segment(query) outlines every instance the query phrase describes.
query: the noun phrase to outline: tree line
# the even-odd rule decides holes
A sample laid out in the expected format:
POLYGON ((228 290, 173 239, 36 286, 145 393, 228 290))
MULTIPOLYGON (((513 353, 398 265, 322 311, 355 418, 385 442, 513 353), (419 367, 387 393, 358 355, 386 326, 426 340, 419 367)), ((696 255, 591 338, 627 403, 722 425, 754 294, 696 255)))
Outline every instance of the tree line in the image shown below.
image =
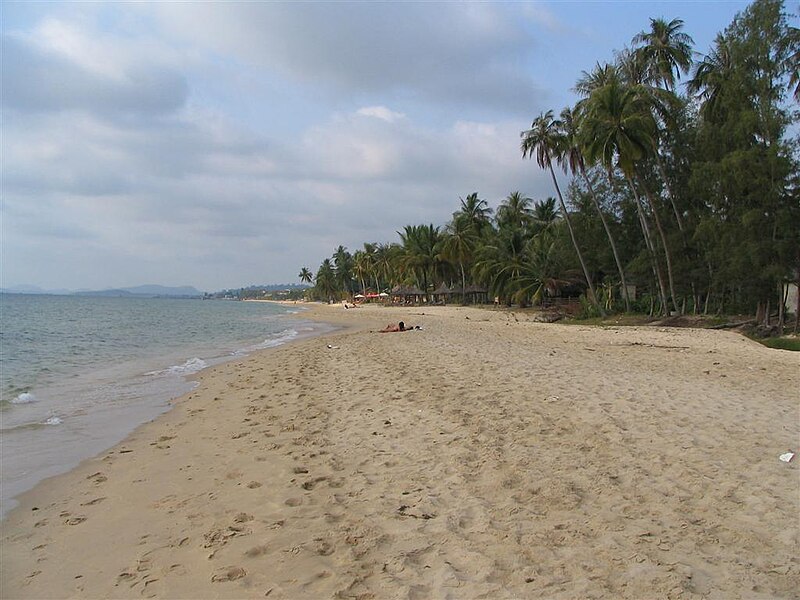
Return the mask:
POLYGON ((787 282, 800 283, 800 198, 798 172, 798 102, 800 98, 800 32, 791 25, 782 0, 756 0, 718 34, 707 54, 697 54, 681 20, 656 18, 610 61, 583 72, 573 88, 580 100, 559 112, 543 111, 520 136, 520 152, 551 175, 555 197, 534 200, 514 191, 494 211, 476 192, 467 195, 446 225, 405 225, 395 243, 366 243, 352 254, 340 245, 315 274, 303 267, 299 279, 311 283, 317 299, 331 299, 369 290, 381 291, 399 284, 414 285, 426 293, 443 283, 462 292, 476 283, 505 303, 534 304, 569 290, 582 289, 586 314, 600 315, 621 310, 653 314, 724 313, 754 314, 760 324, 784 326, 784 297, 787 282), (564 190, 560 188, 557 170, 571 176, 564 190))

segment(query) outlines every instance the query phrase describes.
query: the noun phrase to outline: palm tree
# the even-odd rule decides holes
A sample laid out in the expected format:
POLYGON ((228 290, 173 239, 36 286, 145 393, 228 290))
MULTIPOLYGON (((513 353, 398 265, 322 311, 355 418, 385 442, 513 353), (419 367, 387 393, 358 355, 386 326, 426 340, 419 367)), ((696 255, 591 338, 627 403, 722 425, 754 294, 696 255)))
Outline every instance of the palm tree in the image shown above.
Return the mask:
POLYGON ((340 290, 348 294, 352 293, 353 269, 353 256, 340 244, 332 256, 335 268, 335 276, 340 290))
POLYGON ((532 217, 533 223, 543 230, 551 228, 558 221, 559 215, 556 206, 556 199, 553 197, 549 197, 544 200, 536 202, 533 209, 533 215, 532 217))
POLYGON ((661 291, 663 310, 668 311, 668 298, 643 206, 633 179, 636 173, 636 163, 646 157, 653 147, 652 141, 656 133, 657 126, 650 111, 644 106, 637 89, 615 81, 594 91, 584 106, 581 131, 582 144, 587 161, 600 162, 608 172, 610 177, 615 165, 621 170, 633 193, 640 223, 648 252, 661 291))
POLYGON ((311 271, 306 267, 302 267, 300 272, 298 276, 302 283, 310 283, 313 279, 313 275, 311 271))
POLYGON ((722 93, 725 83, 729 80, 734 69, 734 60, 730 40, 722 34, 718 34, 715 39, 714 45, 709 54, 704 56, 695 66, 693 72, 693 78, 688 82, 687 87, 689 92, 696 95, 696 98, 702 101, 700 112, 707 119, 718 116, 722 105, 722 93))
POLYGON ((646 65, 650 77, 657 85, 661 84, 665 89, 670 90, 674 89, 676 78, 680 79, 680 72, 687 73, 692 62, 692 46, 694 42, 690 36, 682 32, 684 22, 680 19, 674 19, 668 22, 662 18, 656 19, 650 18, 651 26, 649 31, 642 31, 633 38, 633 43, 639 45, 635 52, 641 56, 646 65))
POLYGON ((583 71, 573 90, 584 98, 590 96, 593 91, 608 84, 613 80, 619 80, 619 75, 618 70, 615 65, 607 63, 602 64, 597 63, 591 72, 583 71))
POLYGON ((626 312, 630 312, 630 304, 627 285, 623 268, 616 245, 605 216, 585 168, 585 162, 578 134, 578 125, 576 116, 571 109, 566 108, 560 113, 564 137, 566 144, 566 150, 559 161, 566 171, 568 167, 573 174, 580 173, 589 190, 592 201, 599 216, 609 242, 619 274, 626 312))
POLYGON ((785 67, 789 74, 789 89, 796 101, 800 102, 800 29, 789 26, 786 41, 789 49, 785 61, 785 67))
POLYGON ((315 285, 317 292, 320 297, 324 298, 329 302, 333 300, 337 289, 336 280, 336 275, 331 260, 326 258, 321 265, 317 273, 315 280, 315 285))
POLYGON ((463 299, 467 300, 464 292, 466 285, 465 263, 471 260, 479 239, 478 234, 473 225, 462 213, 453 218, 446 228, 446 232, 440 243, 440 257, 444 259, 458 264, 461 277, 463 299))
POLYGON ((461 206, 460 210, 453 214, 454 218, 458 215, 463 215, 475 228, 479 234, 483 233, 486 227, 490 225, 490 217, 492 210, 486 201, 478 198, 477 192, 473 192, 464 199, 460 198, 461 206))
POLYGON ((403 248, 403 265, 415 275, 425 294, 428 295, 428 284, 435 275, 435 271, 440 262, 439 255, 440 229, 432 224, 428 225, 405 226, 403 232, 399 232, 403 248))
POLYGON ((523 196, 518 190, 510 194, 501 204, 497 210, 495 218, 497 224, 499 228, 508 227, 513 227, 525 230, 530 225, 533 213, 531 207, 533 201, 529 198, 523 196))
POLYGON ((360 284, 361 293, 366 295, 366 279, 371 271, 371 258, 362 250, 357 250, 353 256, 353 266, 354 272, 358 279, 360 284))
MULTIPOLYGON (((681 73, 687 74, 692 64, 692 46, 694 42, 690 36, 682 32, 683 20, 677 19, 667 22, 663 19, 651 19, 651 28, 649 32, 641 32, 633 38, 633 43, 639 45, 633 53, 642 69, 647 75, 647 83, 653 82, 654 86, 645 85, 645 90, 651 103, 651 109, 657 111, 667 124, 671 121, 670 108, 677 104, 677 98, 670 93, 665 94, 659 93, 659 89, 670 92, 674 89, 676 80, 680 78, 681 73)), ((659 150, 659 140, 657 136, 654 140, 655 150, 654 157, 671 202, 679 229, 683 235, 684 228, 659 150)))
POLYGON ((566 222, 570 237, 585 276, 589 291, 590 300, 602 315, 604 312, 597 299, 591 277, 577 242, 552 164, 552 157, 559 157, 564 152, 564 144, 563 135, 559 132, 560 124, 553 116, 553 110, 541 114, 533 121, 531 129, 521 133, 522 142, 521 147, 523 158, 533 158, 535 152, 537 162, 541 168, 549 169, 558 197, 563 218, 566 222))

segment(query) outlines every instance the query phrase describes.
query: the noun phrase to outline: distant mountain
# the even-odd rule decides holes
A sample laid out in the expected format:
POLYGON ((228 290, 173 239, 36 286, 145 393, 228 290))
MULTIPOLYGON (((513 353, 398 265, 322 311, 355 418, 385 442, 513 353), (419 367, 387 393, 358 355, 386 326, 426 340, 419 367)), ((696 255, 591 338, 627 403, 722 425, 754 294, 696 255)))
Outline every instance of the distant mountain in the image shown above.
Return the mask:
POLYGON ((202 297, 202 293, 192 286, 170 287, 155 285, 143 285, 141 286, 93 291, 87 291, 77 292, 76 295, 98 297, 141 297, 145 298, 162 297, 180 297, 185 298, 198 297, 202 297))
POLYGON ((135 287, 123 288, 123 290, 131 293, 137 295, 168 296, 201 296, 204 294, 192 286, 168 287, 157 285, 143 285, 135 287))
POLYGON ((28 294, 51 295, 70 295, 72 291, 64 289, 44 289, 38 286, 32 285, 17 285, 6 288, 0 288, 0 293, 13 294, 28 294))

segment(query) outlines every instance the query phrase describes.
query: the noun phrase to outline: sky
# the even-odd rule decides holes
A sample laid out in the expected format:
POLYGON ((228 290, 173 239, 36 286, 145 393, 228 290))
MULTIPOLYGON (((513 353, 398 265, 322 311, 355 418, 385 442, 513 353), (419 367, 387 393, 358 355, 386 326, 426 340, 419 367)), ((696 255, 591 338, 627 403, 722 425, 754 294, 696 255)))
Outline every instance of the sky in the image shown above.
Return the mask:
POLYGON ((2 89, 0 287, 34 285, 46 289, 100 289, 148 284, 191 285, 205 292, 257 284, 297 282, 301 266, 315 270, 341 244, 353 252, 368 242, 398 242, 397 231, 410 224, 444 225, 467 195, 475 191, 493 207, 517 189, 537 201, 553 194, 550 176, 520 154, 519 135, 543 110, 559 111, 577 100, 571 89, 581 72, 610 59, 654 18, 681 18, 699 53, 707 53, 714 38, 748 2, 730 1, 374 2, 3 2, 0 7, 2 89))

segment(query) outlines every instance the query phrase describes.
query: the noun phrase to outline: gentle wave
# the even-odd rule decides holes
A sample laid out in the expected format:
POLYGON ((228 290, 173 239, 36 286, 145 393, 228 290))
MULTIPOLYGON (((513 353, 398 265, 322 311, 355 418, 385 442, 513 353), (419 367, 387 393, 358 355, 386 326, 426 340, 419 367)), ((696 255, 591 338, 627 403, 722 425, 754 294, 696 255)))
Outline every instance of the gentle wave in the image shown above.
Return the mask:
POLYGON ((5 434, 18 431, 41 429, 50 426, 59 425, 63 422, 62 419, 56 416, 52 416, 43 422, 32 422, 24 423, 0 429, 0 434, 5 434))
POLYGON ((145 374, 148 375, 153 375, 157 376, 164 375, 188 375, 196 373, 204 369, 209 365, 202 359, 195 357, 190 359, 181 365, 176 365, 160 371, 152 371, 145 374))
POLYGON ((255 346, 254 349, 266 349, 284 344, 292 340, 297 337, 298 333, 295 329, 287 329, 278 333, 273 337, 255 346))

